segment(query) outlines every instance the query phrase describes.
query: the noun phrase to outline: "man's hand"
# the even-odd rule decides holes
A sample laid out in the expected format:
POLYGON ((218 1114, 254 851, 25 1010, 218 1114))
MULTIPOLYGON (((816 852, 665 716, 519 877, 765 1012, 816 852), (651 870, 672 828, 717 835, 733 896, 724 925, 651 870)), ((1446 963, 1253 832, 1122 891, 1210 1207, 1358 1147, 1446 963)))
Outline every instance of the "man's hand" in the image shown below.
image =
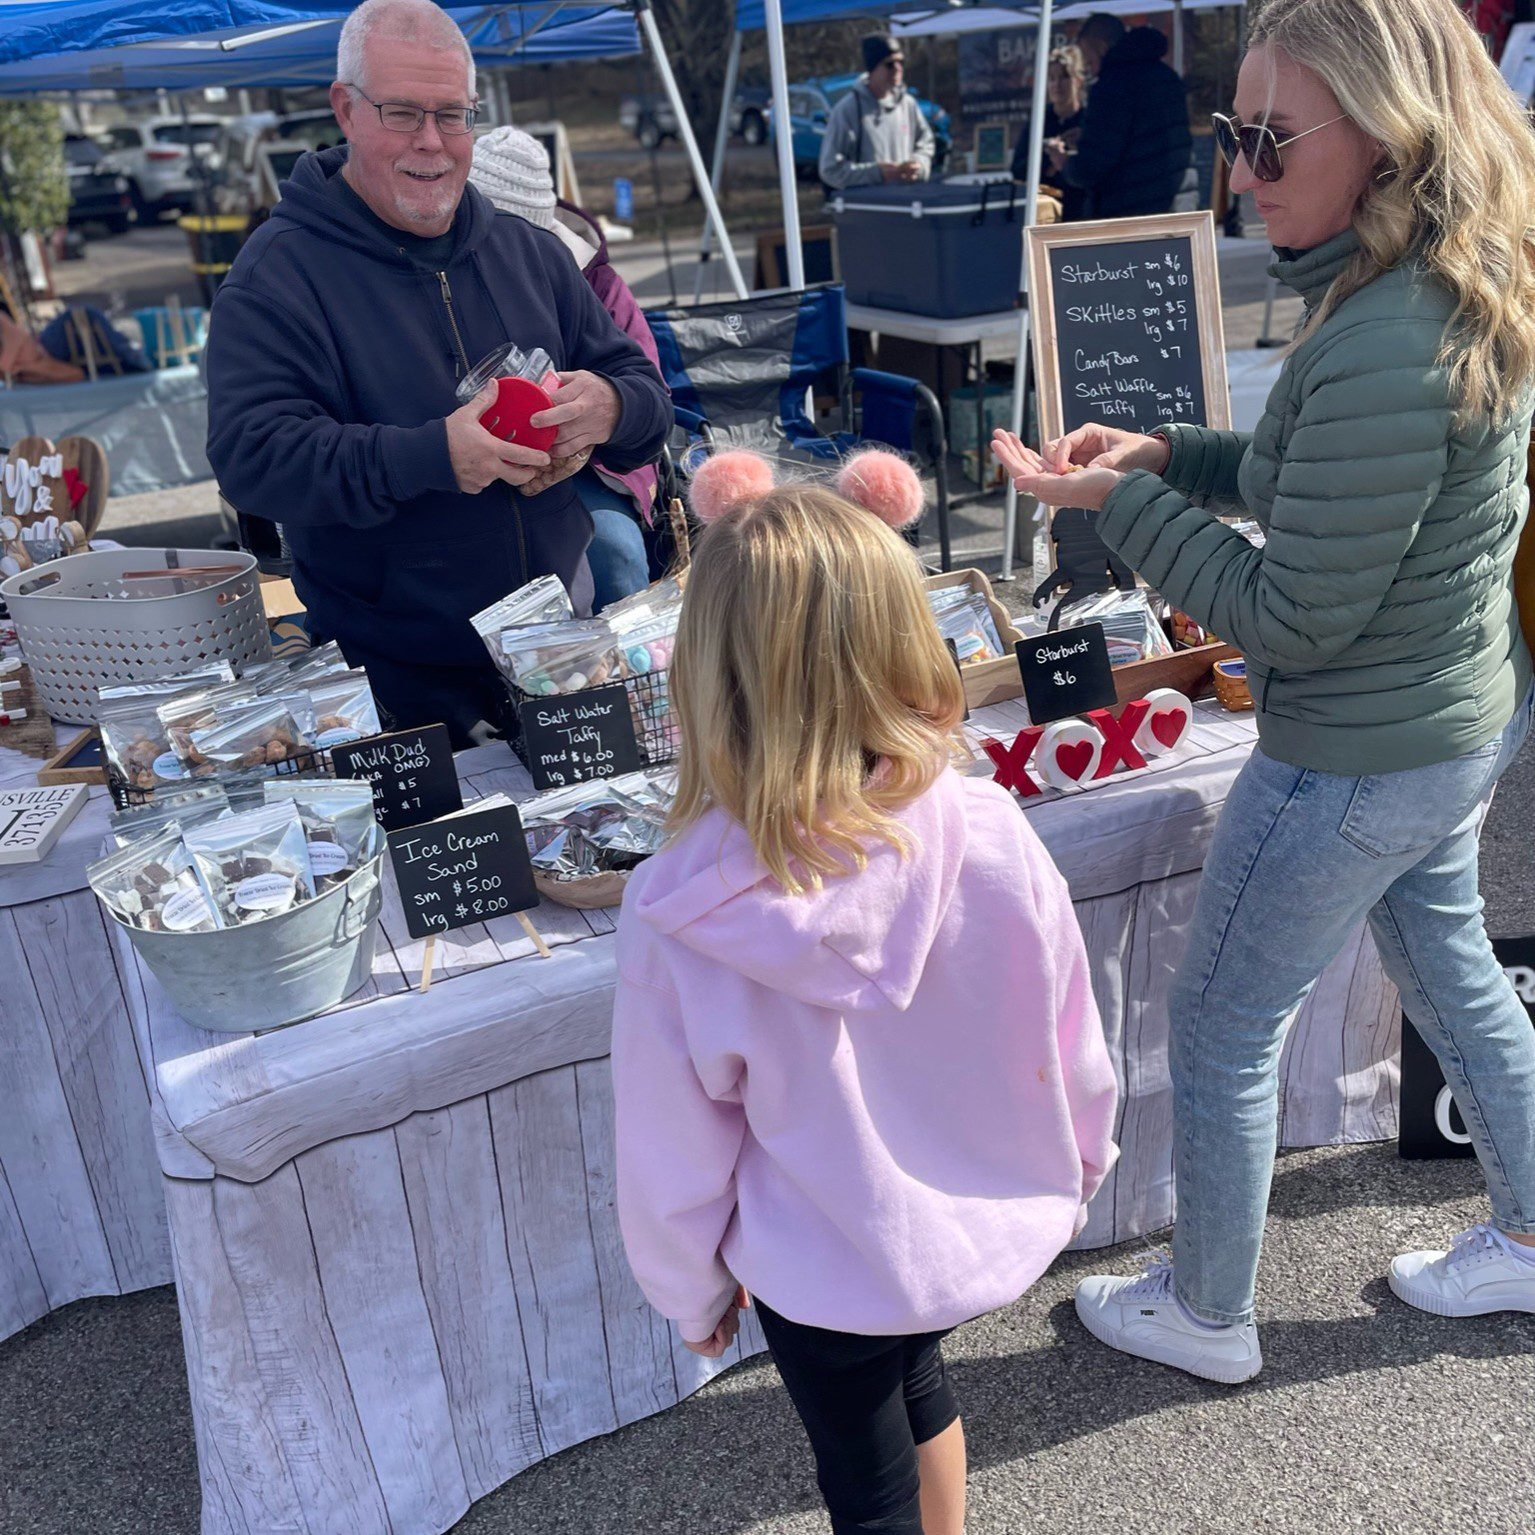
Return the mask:
POLYGON ((536 427, 554 426, 559 430, 550 455, 555 459, 569 459, 609 441, 618 425, 622 407, 617 388, 608 379, 585 370, 558 373, 560 385, 552 394, 550 407, 533 415, 529 423, 536 427))
POLYGON ((877 167, 883 179, 886 183, 902 181, 908 179, 905 174, 906 165, 896 162, 877 162, 877 167))
POLYGON ((1052 139, 1045 142, 1044 147, 1051 171, 1057 172, 1061 170, 1068 156, 1067 146, 1061 139, 1052 139))
POLYGON ((898 179, 904 182, 915 182, 923 179, 923 169, 922 164, 919 160, 913 159, 903 163, 899 168, 901 173, 898 179))
POLYGON ((735 1338, 739 1328, 739 1311, 750 1307, 750 1298, 742 1285, 738 1286, 736 1292, 709 1338, 696 1342, 683 1339, 686 1349, 706 1358, 720 1358, 735 1338))
POLYGON ((589 462, 591 455, 590 450, 584 450, 568 458, 555 458, 546 470, 542 471, 521 487, 521 494, 528 497, 536 496, 561 481, 579 472, 589 462))
POLYGON ((451 461, 459 491, 476 494, 498 480, 517 487, 525 486, 550 464, 550 456, 543 452, 499 439, 480 424, 480 418, 496 398, 496 386, 493 380, 473 399, 446 418, 447 439, 451 461))

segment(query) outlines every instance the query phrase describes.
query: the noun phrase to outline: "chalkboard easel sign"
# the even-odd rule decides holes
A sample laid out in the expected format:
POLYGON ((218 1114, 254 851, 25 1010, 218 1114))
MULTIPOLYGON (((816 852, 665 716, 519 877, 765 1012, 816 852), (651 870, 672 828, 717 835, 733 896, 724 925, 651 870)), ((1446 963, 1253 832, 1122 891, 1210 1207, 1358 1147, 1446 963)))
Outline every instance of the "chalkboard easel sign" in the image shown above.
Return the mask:
POLYGON ((572 694, 527 698, 518 707, 525 761, 536 789, 541 791, 599 778, 611 777, 639 770, 641 763, 629 692, 621 681, 572 694))
POLYGON ((449 735, 445 725, 435 724, 417 729, 377 735, 333 747, 330 754, 337 777, 366 779, 373 785, 375 817, 386 832, 424 822, 460 809, 463 803, 449 735))
POLYGON ((1143 433, 1170 421, 1229 429, 1229 405, 1213 215, 1205 212, 1030 227, 1027 232, 1032 337, 1042 436, 1049 441, 1092 421, 1143 433))
POLYGON ((436 937, 457 928, 515 915, 545 958, 550 952, 524 913, 539 904, 525 834, 516 805, 506 803, 479 810, 472 807, 430 822, 392 831, 388 834, 389 851, 409 936, 428 941, 422 962, 421 991, 429 989, 436 937))
POLYGON ((1017 641, 1016 649, 1030 724, 1041 726, 1115 705, 1118 698, 1103 624, 1094 623, 1057 630, 1017 641))

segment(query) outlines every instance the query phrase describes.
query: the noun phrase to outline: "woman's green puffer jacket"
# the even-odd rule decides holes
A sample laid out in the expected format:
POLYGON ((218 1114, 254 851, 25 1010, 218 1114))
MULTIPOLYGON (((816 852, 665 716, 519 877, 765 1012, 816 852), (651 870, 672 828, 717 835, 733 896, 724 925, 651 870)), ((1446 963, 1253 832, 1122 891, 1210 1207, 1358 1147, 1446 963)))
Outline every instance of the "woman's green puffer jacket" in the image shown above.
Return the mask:
MULTIPOLYGON (((1524 479, 1531 413, 1528 401, 1507 424, 1454 428, 1446 371, 1435 362, 1454 301, 1410 262, 1384 274, 1346 300, 1286 361, 1255 433, 1239 434, 1181 425, 1166 428, 1173 454, 1163 476, 1131 471, 1109 495, 1097 525, 1103 540, 1167 599, 1245 653, 1263 751, 1292 765, 1348 775, 1392 772, 1450 759, 1486 744, 1503 730, 1531 682, 1531 662, 1513 602, 1510 567, 1529 503, 1524 479), (1260 551, 1204 508, 1231 509, 1243 503, 1267 532, 1260 551)), ((1351 231, 1270 269, 1314 308, 1358 245, 1351 231)))

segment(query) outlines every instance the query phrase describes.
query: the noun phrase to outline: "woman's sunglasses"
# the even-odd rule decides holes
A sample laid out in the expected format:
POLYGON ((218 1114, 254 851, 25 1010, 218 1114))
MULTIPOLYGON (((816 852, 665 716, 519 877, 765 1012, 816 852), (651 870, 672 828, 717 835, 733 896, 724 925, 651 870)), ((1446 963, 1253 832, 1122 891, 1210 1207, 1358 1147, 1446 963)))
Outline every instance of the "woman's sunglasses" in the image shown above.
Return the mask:
POLYGON ((1343 120, 1344 115, 1283 139, 1278 139, 1267 125, 1245 124, 1238 118, 1212 112, 1211 121, 1216 144, 1228 165, 1233 167, 1239 155, 1246 160, 1253 175, 1259 180, 1270 183, 1279 181, 1285 173, 1280 152, 1285 146, 1343 120))

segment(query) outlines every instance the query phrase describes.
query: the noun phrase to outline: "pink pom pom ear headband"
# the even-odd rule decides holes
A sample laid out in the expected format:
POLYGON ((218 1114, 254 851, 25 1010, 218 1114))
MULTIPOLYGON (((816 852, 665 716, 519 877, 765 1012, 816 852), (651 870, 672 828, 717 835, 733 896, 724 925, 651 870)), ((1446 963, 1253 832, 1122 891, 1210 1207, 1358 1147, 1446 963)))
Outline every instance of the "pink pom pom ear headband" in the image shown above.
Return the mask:
MULTIPOLYGON (((837 492, 898 530, 920 518, 924 504, 924 489, 914 469, 898 455, 881 449, 865 449, 843 462, 834 481, 837 492)), ((763 497, 775 487, 774 472, 768 459, 747 450, 731 449, 708 458, 694 473, 688 496, 693 511, 702 522, 713 522, 740 504, 763 497)))

